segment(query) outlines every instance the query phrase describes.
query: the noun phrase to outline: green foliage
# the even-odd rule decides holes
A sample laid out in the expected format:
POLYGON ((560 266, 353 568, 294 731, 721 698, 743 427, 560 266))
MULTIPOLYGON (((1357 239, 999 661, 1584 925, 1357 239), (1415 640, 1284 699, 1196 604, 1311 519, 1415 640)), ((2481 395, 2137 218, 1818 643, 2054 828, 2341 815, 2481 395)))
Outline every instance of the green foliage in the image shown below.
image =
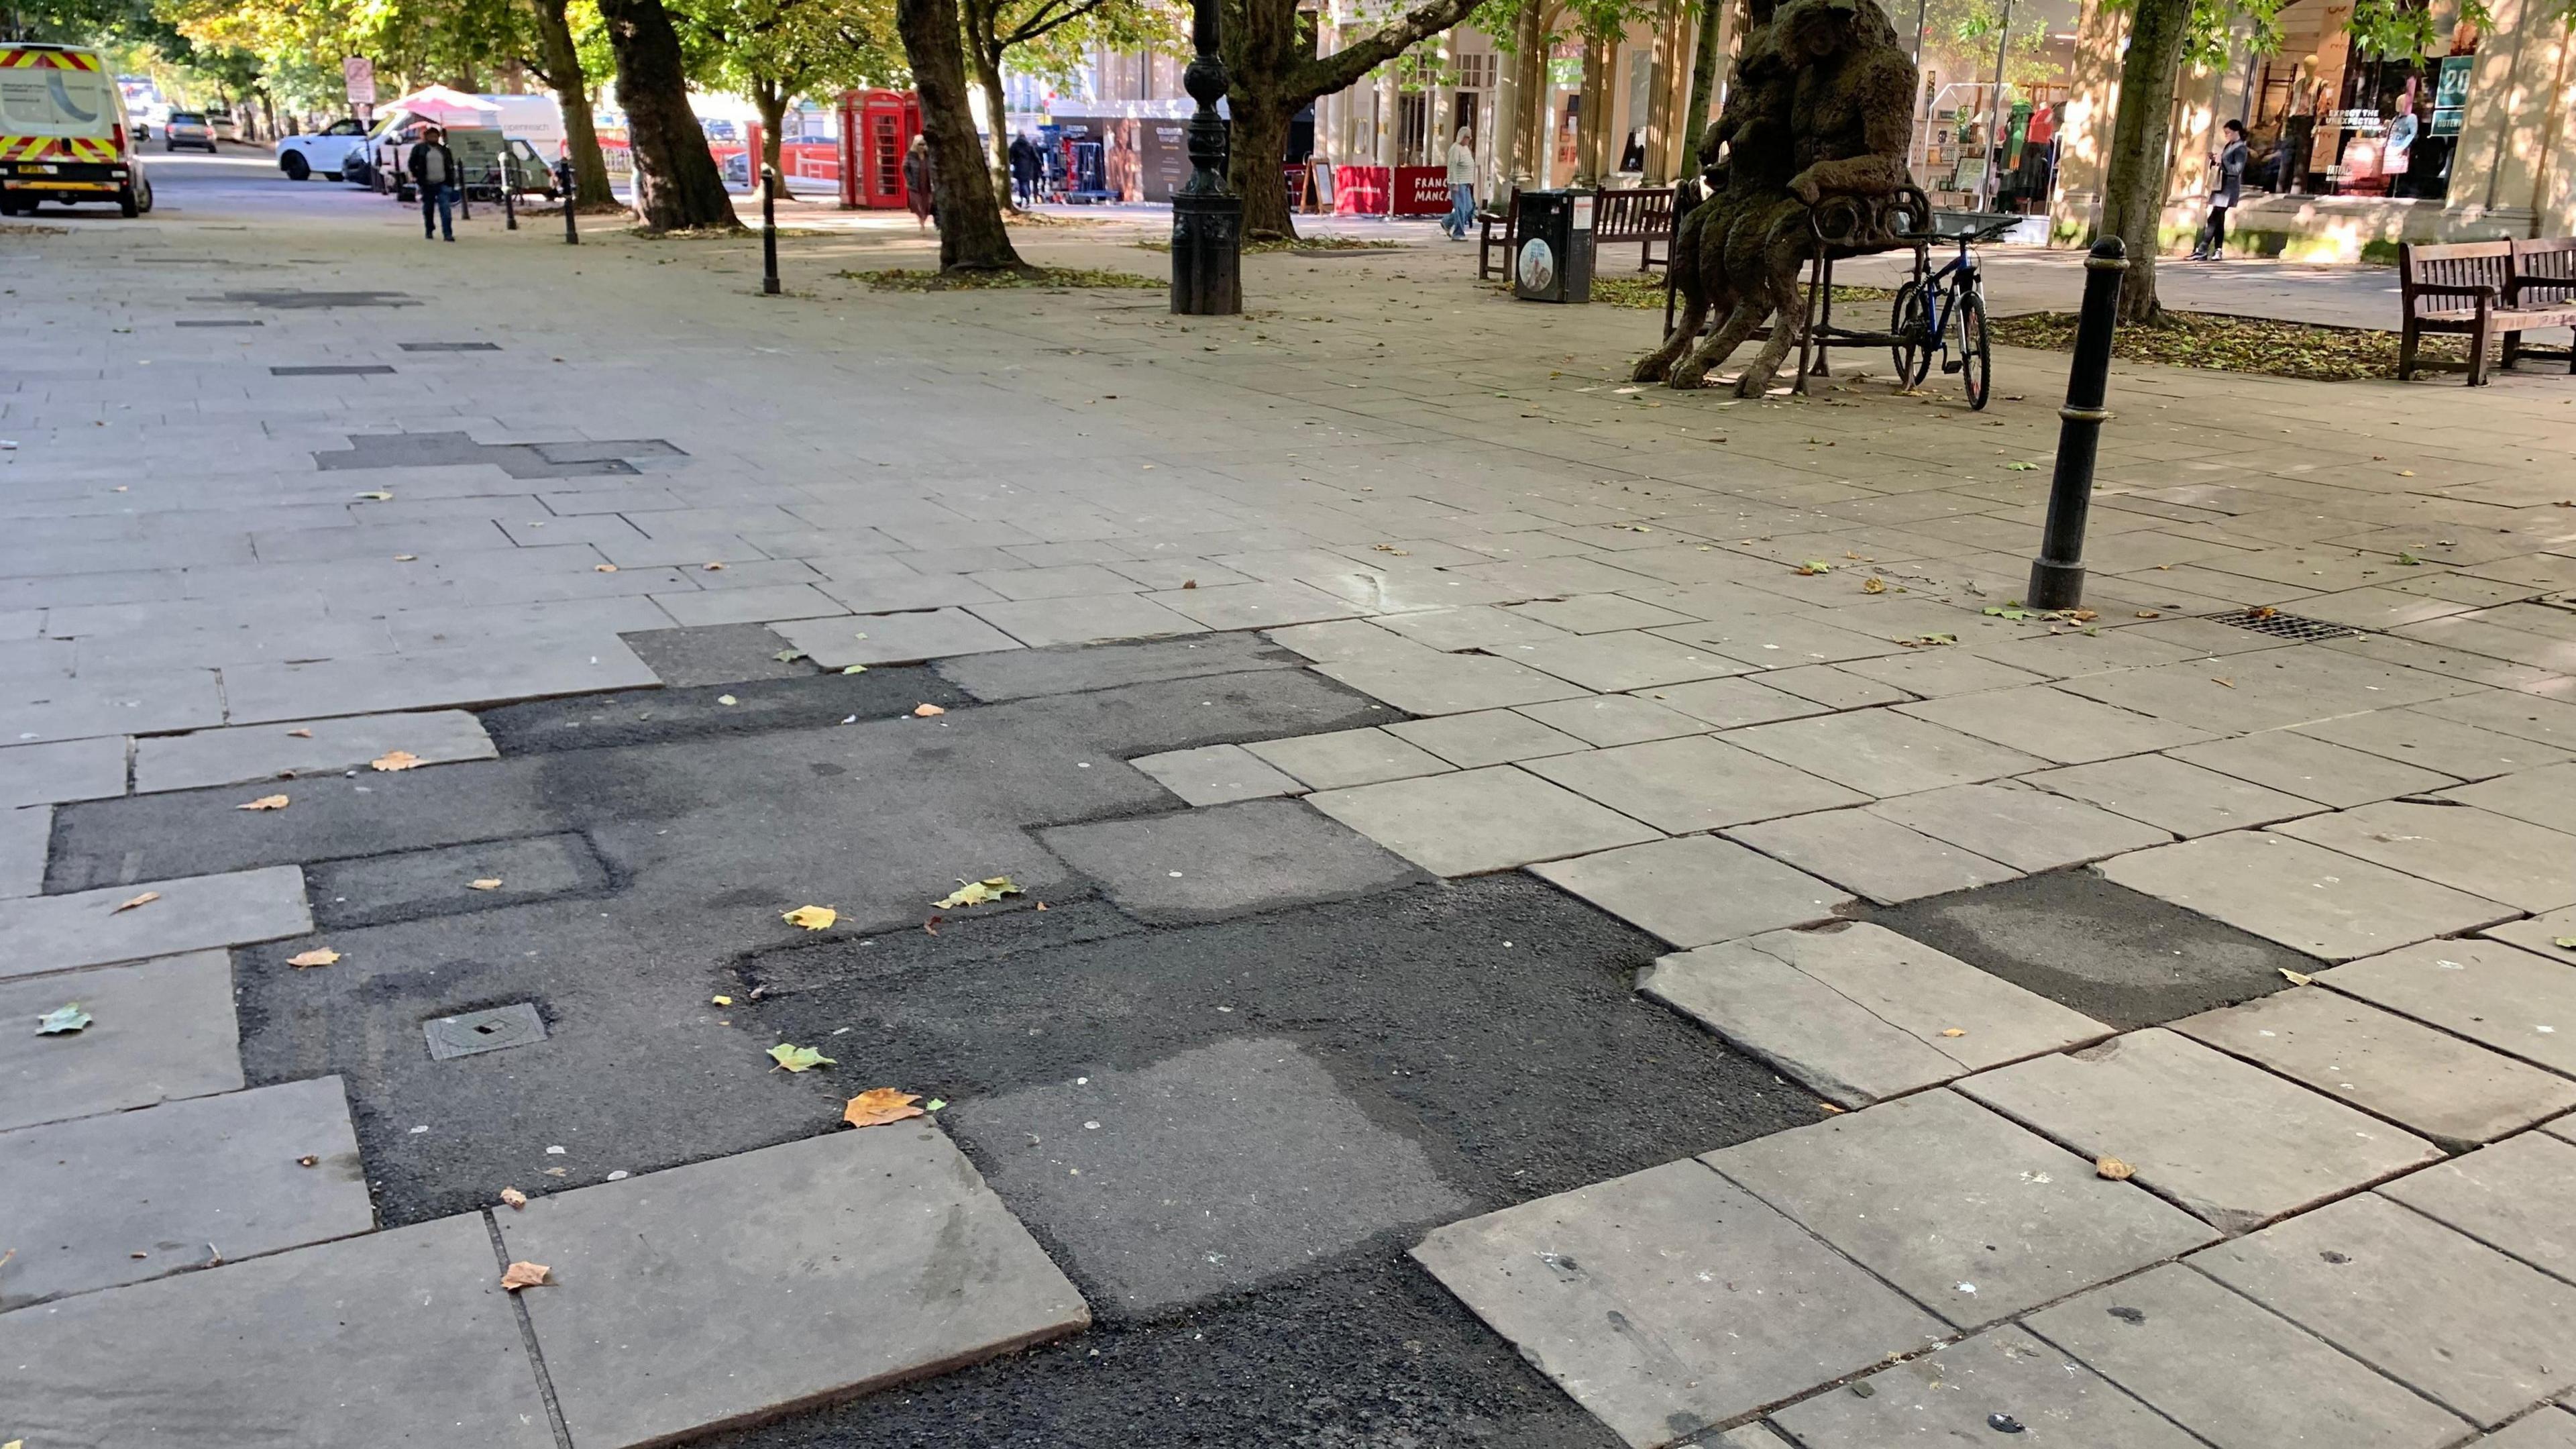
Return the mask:
POLYGON ((1168 54, 1188 50, 1188 17, 1184 8, 1157 0, 1103 0, 1086 6, 1075 0, 1003 0, 999 5, 973 4, 970 9, 992 9, 992 33, 1009 55, 1012 69, 1062 85, 1072 82, 1099 48, 1120 52, 1157 51, 1168 54))
POLYGON ((712 87, 750 93, 767 87, 788 98, 905 81, 909 74, 895 33, 892 0, 674 0, 670 7, 693 76, 712 87))

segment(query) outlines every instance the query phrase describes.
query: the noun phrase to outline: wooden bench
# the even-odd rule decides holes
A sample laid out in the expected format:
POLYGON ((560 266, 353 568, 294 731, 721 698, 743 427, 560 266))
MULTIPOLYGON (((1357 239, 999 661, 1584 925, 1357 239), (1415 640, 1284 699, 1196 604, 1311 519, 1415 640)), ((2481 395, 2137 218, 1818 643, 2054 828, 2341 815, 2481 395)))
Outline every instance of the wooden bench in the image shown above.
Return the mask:
POLYGON ((1479 282, 1498 276, 1509 281, 1518 242, 1517 233, 1520 193, 1517 187, 1512 190, 1503 211, 1482 210, 1476 215, 1480 230, 1478 256, 1479 282), (1498 250, 1504 259, 1498 269, 1491 260, 1498 250))
POLYGON ((2461 334, 2471 338, 2466 369, 2470 386, 2486 384, 2489 344, 2501 336, 2504 366, 2511 367, 2521 351, 2520 333, 2531 328, 2576 327, 2576 238, 2433 245, 2400 244, 2399 269, 2403 312, 2398 377, 2407 381, 2419 369, 2456 370, 2462 365, 2419 361, 2420 338, 2425 333, 2461 334))
MULTIPOLYGON (((1673 188, 1595 189, 1593 243, 1596 260, 1603 246, 1636 243, 1641 247, 1640 272, 1668 266, 1675 216, 1673 188)), ((1480 227, 1478 259, 1480 281, 1499 277, 1509 280, 1518 243, 1520 192, 1516 187, 1501 212, 1481 211, 1477 218, 1480 227)))

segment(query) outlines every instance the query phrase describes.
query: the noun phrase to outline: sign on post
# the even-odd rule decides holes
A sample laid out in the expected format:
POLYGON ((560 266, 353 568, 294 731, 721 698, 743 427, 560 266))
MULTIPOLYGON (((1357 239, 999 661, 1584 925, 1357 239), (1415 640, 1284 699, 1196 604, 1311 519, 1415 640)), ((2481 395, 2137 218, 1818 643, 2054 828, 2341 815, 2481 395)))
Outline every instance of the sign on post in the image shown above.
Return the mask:
POLYGON ((371 107, 376 99, 373 65, 370 57, 350 56, 343 60, 344 84, 347 98, 354 107, 371 107))

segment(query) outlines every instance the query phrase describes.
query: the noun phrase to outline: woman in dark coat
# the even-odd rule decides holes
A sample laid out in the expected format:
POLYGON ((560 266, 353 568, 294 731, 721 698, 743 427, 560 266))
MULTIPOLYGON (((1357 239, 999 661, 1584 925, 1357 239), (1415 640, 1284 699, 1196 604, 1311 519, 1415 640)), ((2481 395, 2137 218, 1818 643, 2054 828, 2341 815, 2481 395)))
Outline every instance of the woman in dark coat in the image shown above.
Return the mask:
POLYGON ((902 164, 902 174, 907 196, 907 204, 925 233, 935 218, 935 174, 926 138, 915 134, 902 164))

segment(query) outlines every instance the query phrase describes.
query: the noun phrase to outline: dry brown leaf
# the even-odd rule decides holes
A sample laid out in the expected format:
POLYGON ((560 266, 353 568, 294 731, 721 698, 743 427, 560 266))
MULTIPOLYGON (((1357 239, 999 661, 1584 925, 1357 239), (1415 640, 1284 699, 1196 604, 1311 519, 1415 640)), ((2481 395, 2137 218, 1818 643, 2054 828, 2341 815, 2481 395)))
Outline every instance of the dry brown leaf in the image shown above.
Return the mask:
POLYGON ((374 770, 385 772, 408 770, 426 762, 419 757, 407 751, 396 749, 369 762, 374 770))
POLYGON ((594 566, 594 571, 602 573, 613 573, 618 571, 618 565, 604 563, 594 566))
POLYGON ((504 882, 499 878, 481 878, 469 881, 469 888, 479 891, 488 891, 500 888, 504 882))
POLYGON ((1861 587, 1864 594, 1878 595, 1886 592, 1887 585, 1883 579, 1874 575, 1865 579, 1861 587))
POLYGON ((236 810, 255 811, 272 811, 287 808, 290 802, 289 796, 282 794, 274 794, 235 806, 236 810))
POLYGON ((1967 1034, 1965 1030, 1953 1027, 1944 1029, 1939 1034, 1946 1038, 1952 1038, 1963 1037, 1967 1034))
POLYGON ((726 566, 723 562, 711 561, 702 565, 702 571, 723 571, 726 566))
POLYGON ((118 905, 110 914, 115 914, 134 909, 160 899, 160 893, 153 891, 146 891, 118 905))
POLYGON ((504 1204, 514 1209, 524 1209, 528 1201, 527 1195, 512 1187, 504 1187, 499 1194, 499 1200, 504 1204))
POLYGON ((1831 1102, 1819 1101, 1817 1105, 1820 1111, 1828 1115, 1844 1115, 1845 1109, 1831 1102))
POLYGON ((297 1164, 302 1167, 311 1168, 318 1166, 320 1159, 318 1155, 308 1154, 296 1158, 297 1164))
POLYGON ((944 920, 944 916, 935 914, 927 918, 923 927, 926 934, 936 937, 939 933, 938 927, 944 920))
POLYGON ((916 706, 912 713, 916 717, 933 717, 944 715, 947 711, 939 706, 925 702, 916 706))
POLYGON ((2212 677, 2212 682, 2227 688, 2234 689, 2235 685, 2232 680, 2224 678, 2212 677))
POLYGON ((2308 974, 2284 968, 2280 973, 2292 986, 2306 986, 2313 983, 2314 977, 2308 974))
POLYGON ((309 728, 298 728, 286 732, 289 737, 302 738, 308 739, 313 737, 312 732, 309 728))
POLYGON ((2105 1155, 2098 1158, 2095 1165, 2098 1178, 2118 1181, 2125 1181, 2132 1177, 2134 1169, 2130 1165, 2115 1157, 2105 1155))
POLYGON ((2154 610, 2137 610, 2136 617, 2142 619, 2153 619, 2162 617, 2160 611, 2154 610))
POLYGON ((515 1261, 509 1264, 501 1280, 501 1285, 505 1290, 516 1292, 527 1287, 548 1285, 550 1281, 550 1266, 525 1261, 515 1261))
POLYGON ((320 947, 289 957, 286 962, 290 967, 301 968, 327 967, 342 959, 342 954, 328 947, 320 947))
POLYGON ((919 1096, 889 1087, 870 1089, 847 1101, 843 1115, 845 1122, 854 1127, 867 1127, 924 1115, 923 1110, 913 1104, 919 1100, 919 1096))

